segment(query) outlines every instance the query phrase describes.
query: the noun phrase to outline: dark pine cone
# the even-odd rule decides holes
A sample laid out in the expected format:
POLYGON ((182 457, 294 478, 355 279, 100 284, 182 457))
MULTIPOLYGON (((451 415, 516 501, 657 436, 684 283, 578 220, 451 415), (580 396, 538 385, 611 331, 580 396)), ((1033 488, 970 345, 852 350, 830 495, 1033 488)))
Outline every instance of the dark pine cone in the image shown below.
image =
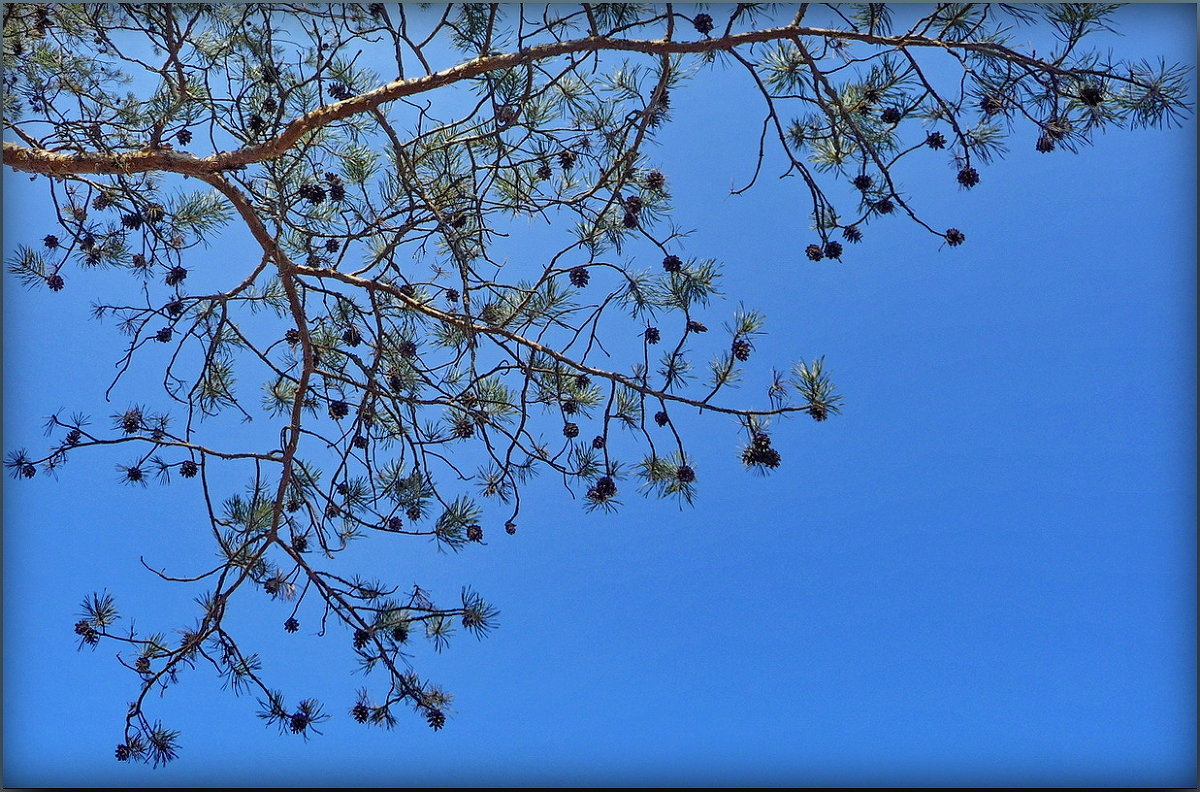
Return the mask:
POLYGON ((926 145, 933 149, 938 150, 945 148, 946 142, 945 137, 939 132, 932 132, 927 135, 926 145))
POLYGON ((369 716, 369 709, 364 703, 357 703, 351 710, 352 716, 357 723, 365 723, 369 716))
POLYGON ((562 431, 564 436, 570 439, 578 437, 580 430, 577 424, 568 421, 564 426, 562 431))
POLYGON ((682 268, 682 261, 678 256, 672 255, 667 255, 663 261, 663 267, 665 271, 670 273, 679 272, 682 268))
POLYGON ((164 308, 170 316, 175 317, 181 314, 184 309, 184 304, 180 301, 176 300, 165 305, 164 308))
POLYGON ((56 235, 47 235, 43 240, 44 245, 49 249, 56 249, 59 245, 59 241, 56 235))
POLYGON ((169 327, 165 327, 158 331, 155 336, 155 340, 162 343, 168 343, 171 341, 173 334, 173 330, 169 327))
POLYGON ((650 344, 655 344, 659 343, 661 336, 659 329, 655 327, 647 327, 644 333, 645 341, 650 344))
POLYGON ((61 291, 64 287, 65 283, 63 278, 57 274, 53 274, 47 278, 47 285, 53 292, 61 291))
POLYGON ((647 173, 645 183, 648 188, 661 193, 665 186, 665 176, 660 170, 652 170, 647 173))
POLYGON ((606 444, 605 438, 602 436, 595 436, 592 441, 592 445, 593 449, 600 450, 604 449, 606 444))
POLYGON ((844 228, 843 231, 843 235, 846 240, 853 243, 859 243, 862 239, 862 232, 855 226, 851 225, 844 228))
POLYGON ((444 295, 447 302, 452 303, 458 303, 460 299, 460 293, 455 289, 448 289, 444 295))
POLYGON ((613 497, 617 492, 616 484, 610 476, 605 476, 598 479, 592 490, 600 500, 607 500, 613 497))
POLYGON ((343 332, 341 338, 343 342, 352 347, 356 347, 362 340, 359 332, 355 327, 351 326, 343 332))
POLYGON ((516 534, 517 527, 515 523, 510 521, 505 523, 505 530, 507 534, 512 535, 516 534))
POLYGON ((957 176, 957 180, 961 186, 968 189, 978 184, 980 180, 979 174, 975 168, 971 167, 965 167, 958 172, 957 176))
POLYGON ((843 252, 843 246, 838 242, 832 241, 825 244, 824 253, 826 257, 839 260, 843 252))
POLYGON ((479 543, 483 542, 483 530, 481 526, 477 524, 472 524, 467 526, 466 530, 466 534, 468 541, 479 543))
POLYGON ((289 617, 284 624, 284 629, 289 633, 295 633, 299 628, 299 622, 293 617, 289 617))
POLYGON ((638 196, 634 195, 625 198, 624 203, 625 209, 629 212, 635 213, 640 212, 643 207, 643 200, 638 196))
POLYGON ((1079 94, 1079 98, 1082 103, 1090 107, 1097 107, 1103 102, 1103 92, 1099 86, 1094 85, 1090 85, 1083 88, 1079 94))
POLYGON ((324 201, 326 197, 325 190, 317 184, 313 183, 307 183, 300 186, 298 190, 298 195, 313 204, 318 204, 324 201))
POLYGON ((176 286, 185 280, 188 275, 188 270, 180 266, 175 266, 170 268, 164 280, 168 286, 176 286))
POLYGON ((181 476, 185 478, 192 478, 198 473, 198 467, 197 463, 191 460, 186 460, 181 463, 179 471, 181 476))
POLYGON ((898 108, 890 107, 883 110, 880 116, 881 122, 888 124, 894 124, 899 122, 902 117, 901 111, 898 108))
POLYGON ((345 401, 339 400, 335 400, 330 403, 329 410, 330 414, 336 419, 344 418, 349 412, 349 406, 345 401))
POLYGON ((92 208, 99 210, 103 210, 112 206, 114 201, 105 193, 100 193, 92 202, 92 208))
POLYGON ((628 229, 633 229, 638 227, 638 217, 634 212, 626 211, 623 217, 623 226, 628 229))
POLYGON ((893 202, 889 199, 882 199, 873 205, 874 210, 881 214, 889 214, 893 212, 895 208, 893 202))
POLYGON ((351 443, 354 448, 364 450, 368 447, 368 439, 361 435, 356 434, 352 439, 351 443))
POLYGON ((561 407, 564 414, 571 415, 577 413, 579 405, 575 399, 568 398, 562 402, 561 407))
POLYGON ((732 353, 736 359, 743 362, 748 361, 752 351, 751 344, 747 341, 743 339, 737 339, 732 344, 732 353))
POLYGON ((470 419, 465 417, 457 420, 453 429, 453 433, 456 438, 463 439, 469 438, 474 435, 475 427, 474 422, 470 419))
POLYGON ((335 183, 330 186, 329 191, 329 198, 336 202, 342 202, 345 198, 345 186, 339 183, 335 183))
POLYGON ((407 518, 411 521, 416 521, 421 519, 421 509, 415 505, 407 508, 406 513, 407 518))
POLYGON ((292 542, 292 548, 299 553, 305 553, 308 549, 308 539, 306 535, 302 534, 293 537, 292 542))
POLYGON ((668 414, 664 411, 659 411, 654 415, 654 419, 657 425, 661 427, 666 425, 669 421, 668 414))
POLYGON ((119 744, 116 748, 115 753, 115 758, 119 761, 127 761, 131 755, 131 751, 127 745, 123 744, 119 744))
POLYGON ((575 286, 581 288, 587 286, 590 276, 586 268, 581 265, 570 270, 570 282, 575 286))
POLYGON ((696 477, 694 469, 687 465, 682 465, 677 468, 676 475, 677 479, 682 483, 690 483, 695 481, 696 477))
POLYGON ((192 141, 193 134, 189 129, 184 129, 176 134, 177 141, 182 145, 187 145, 192 141))
POLYGON ((254 133, 260 132, 265 126, 265 121, 259 114, 252 114, 248 120, 248 128, 254 133))
POLYGON ((336 253, 339 249, 339 242, 334 239, 328 239, 324 244, 325 250, 330 253, 336 253))
POLYGON ((825 421, 828 417, 828 410, 826 406, 821 404, 811 404, 809 407, 809 414, 816 422, 825 421))
POLYGON ((1055 139, 1046 133, 1038 138, 1035 147, 1038 152, 1043 153, 1048 153, 1054 150, 1055 146, 1055 139))
POLYGON ((707 327, 701 322, 693 320, 688 320, 686 327, 688 331, 699 333, 707 332, 707 327))
POLYGON ((558 154, 558 161, 561 168, 565 170, 573 167, 576 161, 576 157, 574 153, 569 151, 563 151, 558 154))
MULTIPOLYGON (((400 531, 403 526, 403 522, 399 517, 393 516, 387 521, 387 529, 393 531, 400 531)), ((410 514, 410 519, 415 519, 410 514)))
POLYGON ((871 187, 873 183, 873 178, 865 174, 860 174, 854 178, 853 183, 854 186, 861 191, 865 191, 871 187))
POLYGON ((334 82, 329 85, 328 90, 329 95, 339 101, 348 99, 352 95, 349 89, 343 84, 339 82, 334 82))
POLYGON ((122 216, 122 224, 125 228, 133 230, 140 229, 143 223, 143 216, 138 212, 136 211, 122 216))
POLYGON ((401 356, 405 358, 412 358, 416 356, 418 350, 417 345, 413 340, 404 340, 399 346, 398 350, 401 356))
POLYGON ((743 464, 774 468, 779 466, 781 458, 778 452, 769 446, 761 447, 754 445, 745 449, 742 455, 743 464))
POLYGON ((707 35, 713 30, 714 26, 712 17, 706 13, 700 13, 695 16, 693 20, 693 24, 696 30, 703 35, 707 35))
POLYGON ((955 246, 961 245, 965 240, 965 236, 962 232, 955 228, 951 228, 946 231, 945 238, 948 245, 955 246))
POLYGON ((303 712, 297 712, 290 716, 289 725, 291 731, 296 734, 303 733, 311 722, 311 717, 307 714, 303 712))
POLYGON ((152 204, 146 207, 143 216, 146 221, 152 223, 158 223, 162 221, 165 216, 165 209, 160 205, 156 204, 152 204))
POLYGON ((537 168, 536 175, 539 180, 546 180, 552 178, 552 170, 549 164, 543 163, 537 168))
POLYGON ((297 329, 293 328, 286 331, 284 338, 286 342, 292 345, 300 344, 301 338, 300 332, 297 329))
POLYGON ((425 715, 426 719, 430 727, 437 731, 444 727, 446 718, 443 712, 437 709, 429 709, 425 715))
POLYGON ((822 246, 815 244, 809 244, 805 250, 806 256, 813 261, 820 261, 824 256, 824 254, 822 246))
POLYGON ((366 646, 370 639, 370 634, 367 630, 359 628, 354 631, 353 640, 354 648, 360 650, 366 646))

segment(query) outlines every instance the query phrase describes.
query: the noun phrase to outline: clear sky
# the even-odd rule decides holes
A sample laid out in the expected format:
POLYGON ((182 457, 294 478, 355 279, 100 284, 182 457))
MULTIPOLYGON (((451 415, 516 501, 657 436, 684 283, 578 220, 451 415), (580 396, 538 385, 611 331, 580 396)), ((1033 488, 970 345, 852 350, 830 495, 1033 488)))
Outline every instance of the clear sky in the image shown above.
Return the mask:
MULTIPOLYGON (((655 155, 668 175, 680 224, 696 228, 688 252, 725 261, 728 302, 711 311, 716 325, 741 301, 770 317, 755 358, 782 362, 824 355, 845 398, 844 414, 820 424, 803 417, 781 424, 773 434, 784 463, 769 479, 750 475, 739 462, 733 429, 710 417, 679 420, 693 437, 701 492, 693 509, 631 497, 618 515, 587 514, 548 478, 528 494, 520 532, 447 556, 420 540, 363 542, 352 560, 451 599, 468 583, 501 608, 500 628, 482 642, 461 634, 442 656, 421 651, 416 666, 457 696, 447 728, 435 733, 414 715, 388 733, 356 725, 346 713, 360 684, 344 636, 285 635, 281 606, 262 599, 235 623, 260 635, 269 677, 296 699, 314 695, 335 715, 309 742, 263 727, 253 697, 234 698, 207 669, 190 672, 150 712, 183 733, 180 759, 161 771, 112 759, 136 678, 114 661, 110 644, 78 653, 72 628, 83 595, 106 587, 141 626, 169 629, 190 619, 189 596, 156 580, 137 560, 160 568, 215 558, 187 487, 121 487, 112 455, 80 453, 57 478, 4 482, 4 782, 6 786, 267 786, 619 784, 1189 786, 1196 784, 1196 350, 1195 121, 1168 131, 1109 132, 1079 154, 1035 152, 1028 128, 1014 137, 1008 159, 982 169, 981 185, 962 192, 942 159, 905 171, 905 185, 934 224, 964 230, 968 242, 951 250, 901 218, 872 224, 842 263, 806 261, 808 198, 794 180, 764 179, 746 196, 727 194, 751 172, 760 114, 739 75, 704 76, 671 93, 673 122, 655 155)), ((4 275, 4 448, 42 449, 41 420, 58 407, 106 417, 140 396, 136 378, 101 403, 121 341, 113 325, 88 320, 89 301, 130 287, 70 270, 64 292, 28 291, 4 275)), ((1121 12, 1116 55, 1196 63, 1196 6, 1131 5, 1121 12)), ((41 183, 4 171, 5 252, 54 232, 41 183)), ((216 247, 213 262, 231 260, 237 251, 216 247)))

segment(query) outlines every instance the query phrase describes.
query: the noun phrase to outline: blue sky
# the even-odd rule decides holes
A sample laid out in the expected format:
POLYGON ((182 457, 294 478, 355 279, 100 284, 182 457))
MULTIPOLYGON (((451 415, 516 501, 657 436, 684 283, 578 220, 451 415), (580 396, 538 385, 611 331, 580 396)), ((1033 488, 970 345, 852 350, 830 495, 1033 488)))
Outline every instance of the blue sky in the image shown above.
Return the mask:
MULTIPOLYGON (((694 508, 630 497, 618 515, 587 514, 549 479, 528 495, 520 532, 453 556, 420 542, 364 542, 350 560, 451 599, 468 583, 501 608, 500 628, 482 642, 461 634, 445 654, 419 653, 417 667, 457 695, 448 727, 436 734, 413 716, 389 733, 365 729, 345 716, 359 685, 345 638, 283 634, 280 608, 260 597, 236 625, 262 639, 269 677, 296 698, 317 696, 335 716, 307 743, 261 725, 252 698, 234 698, 204 668, 188 674, 151 711, 183 734, 180 760, 162 771, 112 760, 134 677, 114 662, 109 646, 78 652, 71 628, 83 595, 107 587, 138 623, 168 629, 190 618, 188 596, 158 582, 139 565, 214 558, 199 524, 186 517, 199 501, 183 487, 132 489, 117 484, 116 457, 79 455, 58 478, 4 483, 5 786, 620 784, 1190 786, 1196 782, 1195 633, 1195 128, 1108 133, 1080 153, 1037 154, 1027 129, 970 193, 959 190, 943 157, 905 172, 905 184, 933 225, 963 229, 968 242, 952 250, 898 217, 873 223, 842 263, 806 261, 807 199, 794 180, 763 179, 747 196, 727 195, 750 172, 759 116, 740 75, 705 76, 672 93, 673 127, 655 154, 669 178, 680 223, 695 228, 687 251, 724 261, 729 302, 711 311, 715 326, 741 301, 770 318, 754 358, 779 362, 824 355, 846 400, 843 414, 819 425, 803 417, 779 425, 773 434, 784 463, 769 479, 749 475, 737 459, 737 432, 717 419, 684 419, 702 486, 694 508)), ((63 293, 29 292, 4 276, 4 448, 42 447, 41 419, 60 406, 107 416, 138 396, 137 379, 101 404, 120 342, 113 326, 88 321, 89 300, 130 286, 74 271, 63 293)), ((1195 63, 1195 6, 1132 6, 1121 12, 1116 54, 1195 63)), ((42 185, 5 171, 5 251, 53 232, 42 185)))

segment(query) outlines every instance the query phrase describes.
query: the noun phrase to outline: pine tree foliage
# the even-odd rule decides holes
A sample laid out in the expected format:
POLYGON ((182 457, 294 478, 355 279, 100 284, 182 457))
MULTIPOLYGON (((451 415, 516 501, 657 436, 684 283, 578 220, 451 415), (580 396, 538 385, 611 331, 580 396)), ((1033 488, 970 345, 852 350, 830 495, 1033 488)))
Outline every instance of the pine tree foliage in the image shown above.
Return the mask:
POLYGON ((722 308, 737 286, 673 221, 671 185, 652 144, 671 123, 672 97, 702 84, 712 69, 736 70, 763 109, 757 168, 734 193, 744 193, 777 161, 810 211, 812 235, 795 246, 813 261, 850 259, 848 244, 903 216, 953 248, 967 235, 926 218, 901 182, 899 162, 920 162, 968 190, 1012 147, 1075 151, 1105 128, 1170 126, 1189 113, 1184 68, 1160 62, 1125 62, 1089 48, 1089 35, 1110 29, 1114 5, 938 4, 909 15, 883 4, 722 5, 78 4, 13 3, 4 7, 4 164, 44 179, 54 224, 15 246, 5 262, 20 284, 56 292, 70 288, 73 268, 106 268, 129 280, 130 301, 93 308, 126 334, 115 383, 164 347, 170 350, 161 393, 100 422, 81 414, 50 416, 47 452, 8 451, 5 465, 18 480, 52 471, 79 453, 109 454, 124 484, 200 488, 221 563, 212 569, 163 581, 208 588, 196 599, 197 619, 170 638, 124 628, 112 594, 90 595, 74 628, 82 647, 112 642, 137 684, 115 758, 161 765, 177 756, 179 736, 146 713, 182 673, 209 665, 230 691, 258 698, 258 716, 281 732, 306 738, 337 712, 367 726, 396 727, 400 709, 412 708, 434 729, 443 728, 452 696, 414 671, 409 645, 421 638, 444 650, 459 627, 481 638, 496 625, 497 609, 469 588, 456 603, 435 602, 424 589, 362 579, 337 564, 349 542, 420 535, 451 551, 473 550, 516 530, 530 485, 563 481, 587 510, 615 511, 632 491, 691 503, 703 486, 703 455, 692 451, 671 417, 698 411, 743 440, 742 462, 756 473, 779 468, 778 426, 799 413, 821 422, 840 412, 842 400, 821 357, 759 372, 755 343, 768 326, 752 308, 722 308), (314 698, 290 703, 224 616, 234 608, 273 608, 287 633, 314 619, 371 674, 357 699, 329 712, 314 698), (274 447, 238 447, 236 437, 211 432, 204 418, 226 414, 278 427, 274 447), (236 231, 255 246, 244 270, 216 272, 204 253, 211 241, 236 231), (245 473, 245 489, 221 494, 209 486, 218 465, 245 473), (1053 50, 1027 53, 1019 44, 1030 29, 1053 33, 1053 50), (522 243, 532 225, 558 245, 544 254, 522 243))

